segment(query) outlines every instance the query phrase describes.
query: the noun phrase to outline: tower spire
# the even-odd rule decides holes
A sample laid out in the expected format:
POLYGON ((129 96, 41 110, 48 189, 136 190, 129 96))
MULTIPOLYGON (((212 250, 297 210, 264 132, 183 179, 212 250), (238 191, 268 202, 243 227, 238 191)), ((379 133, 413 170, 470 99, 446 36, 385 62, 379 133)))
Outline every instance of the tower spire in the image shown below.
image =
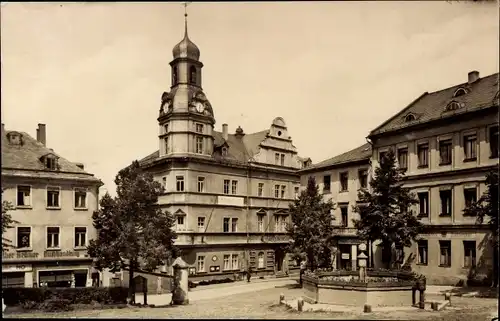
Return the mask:
POLYGON ((184 12, 185 28, 185 33, 184 37, 187 38, 188 36, 188 26, 187 19, 188 15, 187 10, 187 6, 191 3, 187 2, 184 2, 183 5, 184 5, 184 9, 185 13, 184 12))

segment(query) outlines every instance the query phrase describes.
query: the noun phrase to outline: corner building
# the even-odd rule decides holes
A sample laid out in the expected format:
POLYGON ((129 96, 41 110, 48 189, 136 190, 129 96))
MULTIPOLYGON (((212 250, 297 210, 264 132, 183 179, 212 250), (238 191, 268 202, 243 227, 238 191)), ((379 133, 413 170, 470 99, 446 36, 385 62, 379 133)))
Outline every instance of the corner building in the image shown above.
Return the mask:
POLYGON ((185 35, 181 42, 174 47, 171 65, 171 87, 169 92, 163 92, 158 120, 159 136, 159 150, 140 160, 141 167, 154 174, 155 179, 163 184, 165 192, 159 199, 160 206, 174 215, 178 237, 175 243, 182 251, 182 256, 189 266, 190 280, 195 281, 230 277, 250 265, 258 275, 287 274, 295 265, 284 251, 284 246, 290 241, 285 229, 289 221, 288 205, 299 192, 300 180, 297 172, 308 160, 299 157, 290 137, 285 121, 280 117, 276 117, 267 129, 254 133, 247 133, 239 126, 233 134, 228 133, 228 124, 222 124, 222 131, 216 131, 214 109, 202 89, 202 64, 198 47, 189 39, 186 24, 185 35))

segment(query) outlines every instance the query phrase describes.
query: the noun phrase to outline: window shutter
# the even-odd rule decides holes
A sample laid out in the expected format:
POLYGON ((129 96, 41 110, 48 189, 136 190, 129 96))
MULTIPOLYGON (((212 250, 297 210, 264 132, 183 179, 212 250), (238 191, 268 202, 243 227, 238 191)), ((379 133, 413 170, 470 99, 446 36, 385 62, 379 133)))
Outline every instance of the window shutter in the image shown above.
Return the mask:
POLYGON ((274 251, 272 250, 270 250, 268 251, 267 252, 266 267, 269 269, 274 269, 274 251))
POLYGON ((257 268, 256 267, 256 251, 252 250, 249 253, 249 257, 250 267, 253 269, 257 268))

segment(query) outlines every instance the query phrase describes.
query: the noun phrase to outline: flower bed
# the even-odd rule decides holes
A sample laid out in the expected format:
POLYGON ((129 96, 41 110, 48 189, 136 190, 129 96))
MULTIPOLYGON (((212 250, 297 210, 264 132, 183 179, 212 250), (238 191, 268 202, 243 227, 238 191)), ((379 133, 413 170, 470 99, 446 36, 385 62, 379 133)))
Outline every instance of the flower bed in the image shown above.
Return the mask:
POLYGON ((362 306, 365 304, 369 304, 373 306, 402 305, 406 305, 410 306, 412 303, 412 288, 418 287, 422 285, 425 287, 425 283, 419 275, 405 271, 377 270, 367 270, 365 281, 359 281, 359 272, 337 270, 339 271, 324 271, 306 272, 303 277, 303 284, 305 299, 314 303, 320 303, 362 306))

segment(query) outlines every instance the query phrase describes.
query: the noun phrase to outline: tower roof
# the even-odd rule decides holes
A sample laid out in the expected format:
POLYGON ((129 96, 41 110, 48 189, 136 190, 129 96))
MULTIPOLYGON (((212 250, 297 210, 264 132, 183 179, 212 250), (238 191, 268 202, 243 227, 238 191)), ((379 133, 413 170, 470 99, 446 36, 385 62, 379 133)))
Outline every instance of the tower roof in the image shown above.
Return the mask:
POLYGON ((181 58, 188 58, 196 60, 199 60, 200 55, 200 51, 198 47, 190 40, 188 36, 187 19, 187 13, 185 13, 185 30, 184 37, 173 49, 173 55, 174 59, 181 58))

